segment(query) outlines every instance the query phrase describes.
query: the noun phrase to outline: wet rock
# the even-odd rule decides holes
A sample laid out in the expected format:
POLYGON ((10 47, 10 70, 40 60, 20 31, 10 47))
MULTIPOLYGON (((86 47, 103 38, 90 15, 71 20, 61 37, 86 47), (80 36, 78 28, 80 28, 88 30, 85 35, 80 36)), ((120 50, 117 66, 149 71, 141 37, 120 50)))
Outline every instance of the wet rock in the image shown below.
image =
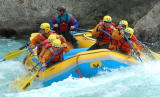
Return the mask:
MULTIPOLYGON (((68 12, 73 14, 77 19, 79 22, 80 26, 86 28, 90 28, 94 27, 99 20, 105 15, 111 15, 113 18, 113 22, 117 22, 121 19, 125 19, 129 21, 130 26, 134 26, 134 24, 137 31, 138 32, 141 32, 146 33, 145 35, 141 34, 142 38, 143 37, 144 41, 148 39, 150 40, 148 41, 154 41, 159 38, 156 36, 160 35, 158 33, 159 28, 157 28, 154 26, 149 26, 148 28, 140 29, 144 26, 137 23, 140 23, 144 18, 144 21, 151 21, 147 19, 149 18, 145 18, 146 15, 155 14, 154 11, 154 6, 156 6, 159 1, 160 0, 1 0, 0 3, 0 29, 11 29, 18 33, 18 37, 24 36, 31 33, 36 31, 39 29, 39 25, 43 22, 49 22, 52 16, 52 14, 56 12, 55 8, 58 6, 62 6, 62 5, 66 7, 68 12), (148 36, 156 37, 156 39, 150 38, 148 36), (150 12, 152 9, 153 11, 152 13, 150 12), (151 30, 151 33, 147 33, 150 32, 151 30), (155 30, 154 32, 152 31, 155 30)), ((156 10, 160 9, 157 5, 156 10)), ((136 34, 140 37, 140 33, 136 34)), ((157 25, 158 26, 158 22, 155 22, 157 25)))
POLYGON ((9 38, 16 35, 18 33, 13 29, 0 29, 0 36, 1 36, 9 38))
MULTIPOLYGON (((153 8, 145 15, 138 21, 137 22, 135 26, 135 30, 137 31, 136 35, 140 37, 139 38, 143 41, 152 43, 157 44, 159 44, 160 42, 160 1, 158 2, 157 2, 153 8)), ((157 49, 160 49, 160 47, 158 48, 157 46, 157 49)), ((155 48, 155 46, 152 47, 155 48)))

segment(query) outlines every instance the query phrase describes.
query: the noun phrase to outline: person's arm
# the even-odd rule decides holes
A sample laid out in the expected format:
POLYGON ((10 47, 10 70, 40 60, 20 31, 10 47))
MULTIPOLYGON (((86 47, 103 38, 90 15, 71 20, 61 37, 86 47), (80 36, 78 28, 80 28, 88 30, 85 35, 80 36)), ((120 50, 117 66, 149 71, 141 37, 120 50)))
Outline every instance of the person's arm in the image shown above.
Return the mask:
POLYGON ((132 44, 134 48, 137 52, 139 56, 141 55, 140 51, 138 47, 135 42, 132 41, 132 44))
POLYGON ((53 16, 51 20, 50 19, 49 23, 51 27, 51 29, 53 29, 55 24, 57 24, 57 21, 56 16, 53 16))
POLYGON ((78 28, 79 24, 78 26, 78 22, 74 17, 73 15, 70 19, 70 22, 71 26, 74 26, 74 28, 78 28))
POLYGON ((65 38, 61 35, 58 35, 58 39, 60 39, 62 43, 66 43, 67 42, 65 38))
POLYGON ((50 59, 50 58, 52 55, 49 49, 46 49, 44 54, 41 59, 42 64, 45 64, 48 59, 50 59))
POLYGON ((38 35, 34 37, 31 41, 29 46, 32 48, 34 48, 36 45, 37 44, 39 43, 39 38, 40 34, 38 34, 38 35))
POLYGON ((42 64, 43 62, 42 63, 42 58, 45 53, 45 49, 46 50, 44 46, 43 46, 41 51, 38 57, 39 62, 42 64))
POLYGON ((98 27, 99 29, 99 24, 97 24, 95 28, 94 28, 92 32, 92 36, 93 38, 97 38, 99 34, 99 30, 98 27))
POLYGON ((64 43, 61 45, 64 52, 69 52, 70 49, 69 48, 67 44, 65 43, 64 43))
POLYGON ((140 43, 139 42, 136 36, 134 34, 132 37, 132 41, 134 41, 137 46, 140 50, 144 49, 143 45, 140 43))

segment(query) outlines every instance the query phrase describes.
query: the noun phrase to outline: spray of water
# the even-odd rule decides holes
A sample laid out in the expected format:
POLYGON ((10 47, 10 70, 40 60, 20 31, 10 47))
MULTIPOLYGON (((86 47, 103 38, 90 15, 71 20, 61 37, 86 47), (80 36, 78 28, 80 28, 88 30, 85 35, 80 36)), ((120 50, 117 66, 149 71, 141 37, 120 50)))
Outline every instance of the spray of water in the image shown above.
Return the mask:
POLYGON ((160 93, 159 94, 160 88, 159 90, 160 82, 160 62, 156 61, 151 61, 153 62, 148 62, 141 64, 125 68, 121 68, 112 72, 100 72, 96 77, 88 78, 74 79, 71 77, 67 78, 66 80, 55 83, 48 87, 44 87, 39 89, 35 89, 28 91, 25 92, 11 93, 6 94, 5 96, 10 97, 159 97, 160 93))

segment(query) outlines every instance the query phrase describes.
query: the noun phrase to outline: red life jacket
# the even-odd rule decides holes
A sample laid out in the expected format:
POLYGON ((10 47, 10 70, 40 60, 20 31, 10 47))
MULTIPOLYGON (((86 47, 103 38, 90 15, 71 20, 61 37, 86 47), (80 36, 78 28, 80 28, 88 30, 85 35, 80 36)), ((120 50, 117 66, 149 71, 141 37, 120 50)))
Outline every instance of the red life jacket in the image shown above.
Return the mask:
POLYGON ((47 39, 48 38, 43 35, 41 33, 38 38, 42 41, 41 42, 47 39))
MULTIPOLYGON (((40 43, 46 40, 48 38, 41 34, 40 34, 38 38, 39 38, 41 42, 40 43)), ((38 49, 41 49, 42 47, 43 46, 38 46, 38 49)))
POLYGON ((135 36, 134 34, 131 38, 132 41, 137 42, 138 41, 136 37, 135 36))
MULTIPOLYGON (((61 49, 55 56, 51 61, 52 62, 59 62, 63 60, 63 49, 61 49)), ((51 47, 49 48, 52 54, 52 55, 56 53, 56 51, 60 48, 53 47, 51 47)))
POLYGON ((128 54, 131 52, 131 47, 129 43, 123 38, 120 40, 121 46, 120 47, 120 51, 121 51, 128 54))
MULTIPOLYGON (((43 43, 44 41, 46 45, 48 37, 51 33, 52 34, 56 32, 53 30, 51 30, 47 33, 40 33, 40 34, 38 38, 40 39, 40 43, 44 44, 43 43)), ((38 49, 41 50, 43 45, 39 46, 38 45, 38 49)))
POLYGON ((52 43, 49 43, 49 42, 45 44, 45 48, 48 49, 52 47, 52 43))
MULTIPOLYGON (((98 38, 99 41, 108 42, 112 41, 111 40, 111 37, 106 34, 102 31, 100 31, 98 38)), ((100 29, 104 29, 105 31, 111 35, 111 31, 113 30, 114 27, 112 22, 110 26, 111 27, 105 28, 104 26, 101 22, 100 25, 99 23, 100 29)))
POLYGON ((61 22, 59 25, 59 32, 66 32, 69 28, 69 24, 65 22, 61 22))
POLYGON ((49 43, 48 39, 45 40, 40 43, 43 45, 44 45, 48 43, 49 43))
POLYGON ((39 39, 43 40, 42 41, 46 40, 49 36, 50 35, 55 33, 55 31, 53 30, 51 30, 47 33, 40 33, 40 35, 39 39))
POLYGON ((68 31, 70 26, 68 22, 67 24, 68 20, 68 14, 66 14, 66 20, 64 21, 60 20, 62 19, 60 18, 59 28, 59 32, 65 33, 64 32, 68 31))
POLYGON ((117 51, 119 46, 120 47, 121 44, 118 40, 111 40, 111 44, 117 47, 117 51))

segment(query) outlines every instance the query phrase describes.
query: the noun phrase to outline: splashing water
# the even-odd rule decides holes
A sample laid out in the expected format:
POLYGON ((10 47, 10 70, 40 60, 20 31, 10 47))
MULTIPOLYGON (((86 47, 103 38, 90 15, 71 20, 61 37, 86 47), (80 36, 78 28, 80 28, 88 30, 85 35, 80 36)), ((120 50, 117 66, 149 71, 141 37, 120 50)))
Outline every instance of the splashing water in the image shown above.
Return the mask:
MULTIPOLYGON (((16 92, 9 87, 9 84, 15 79, 23 73, 25 72, 22 64, 21 61, 13 60, 15 61, 11 61, 1 62, 0 65, 1 65, 0 72, 0 97, 52 97, 160 97, 160 87, 160 62, 158 61, 147 62, 139 65, 129 66, 131 67, 123 68, 119 69, 112 72, 100 72, 96 77, 88 78, 74 79, 70 77, 62 81, 55 83, 48 87, 44 87, 37 89, 33 89, 29 91, 21 92, 16 92)), ((20 43, 16 41, 7 40, 8 44, 12 44, 10 45, 13 46, 13 43, 19 46, 23 44, 20 41, 20 43)), ((3 49, 3 47, 0 47, 2 51, 1 54, 3 54, 11 50, 7 50, 3 49)), ((16 46, 11 49, 15 50, 17 48, 16 46)), ((5 40, 0 40, 0 42, 3 41, 5 40)))

